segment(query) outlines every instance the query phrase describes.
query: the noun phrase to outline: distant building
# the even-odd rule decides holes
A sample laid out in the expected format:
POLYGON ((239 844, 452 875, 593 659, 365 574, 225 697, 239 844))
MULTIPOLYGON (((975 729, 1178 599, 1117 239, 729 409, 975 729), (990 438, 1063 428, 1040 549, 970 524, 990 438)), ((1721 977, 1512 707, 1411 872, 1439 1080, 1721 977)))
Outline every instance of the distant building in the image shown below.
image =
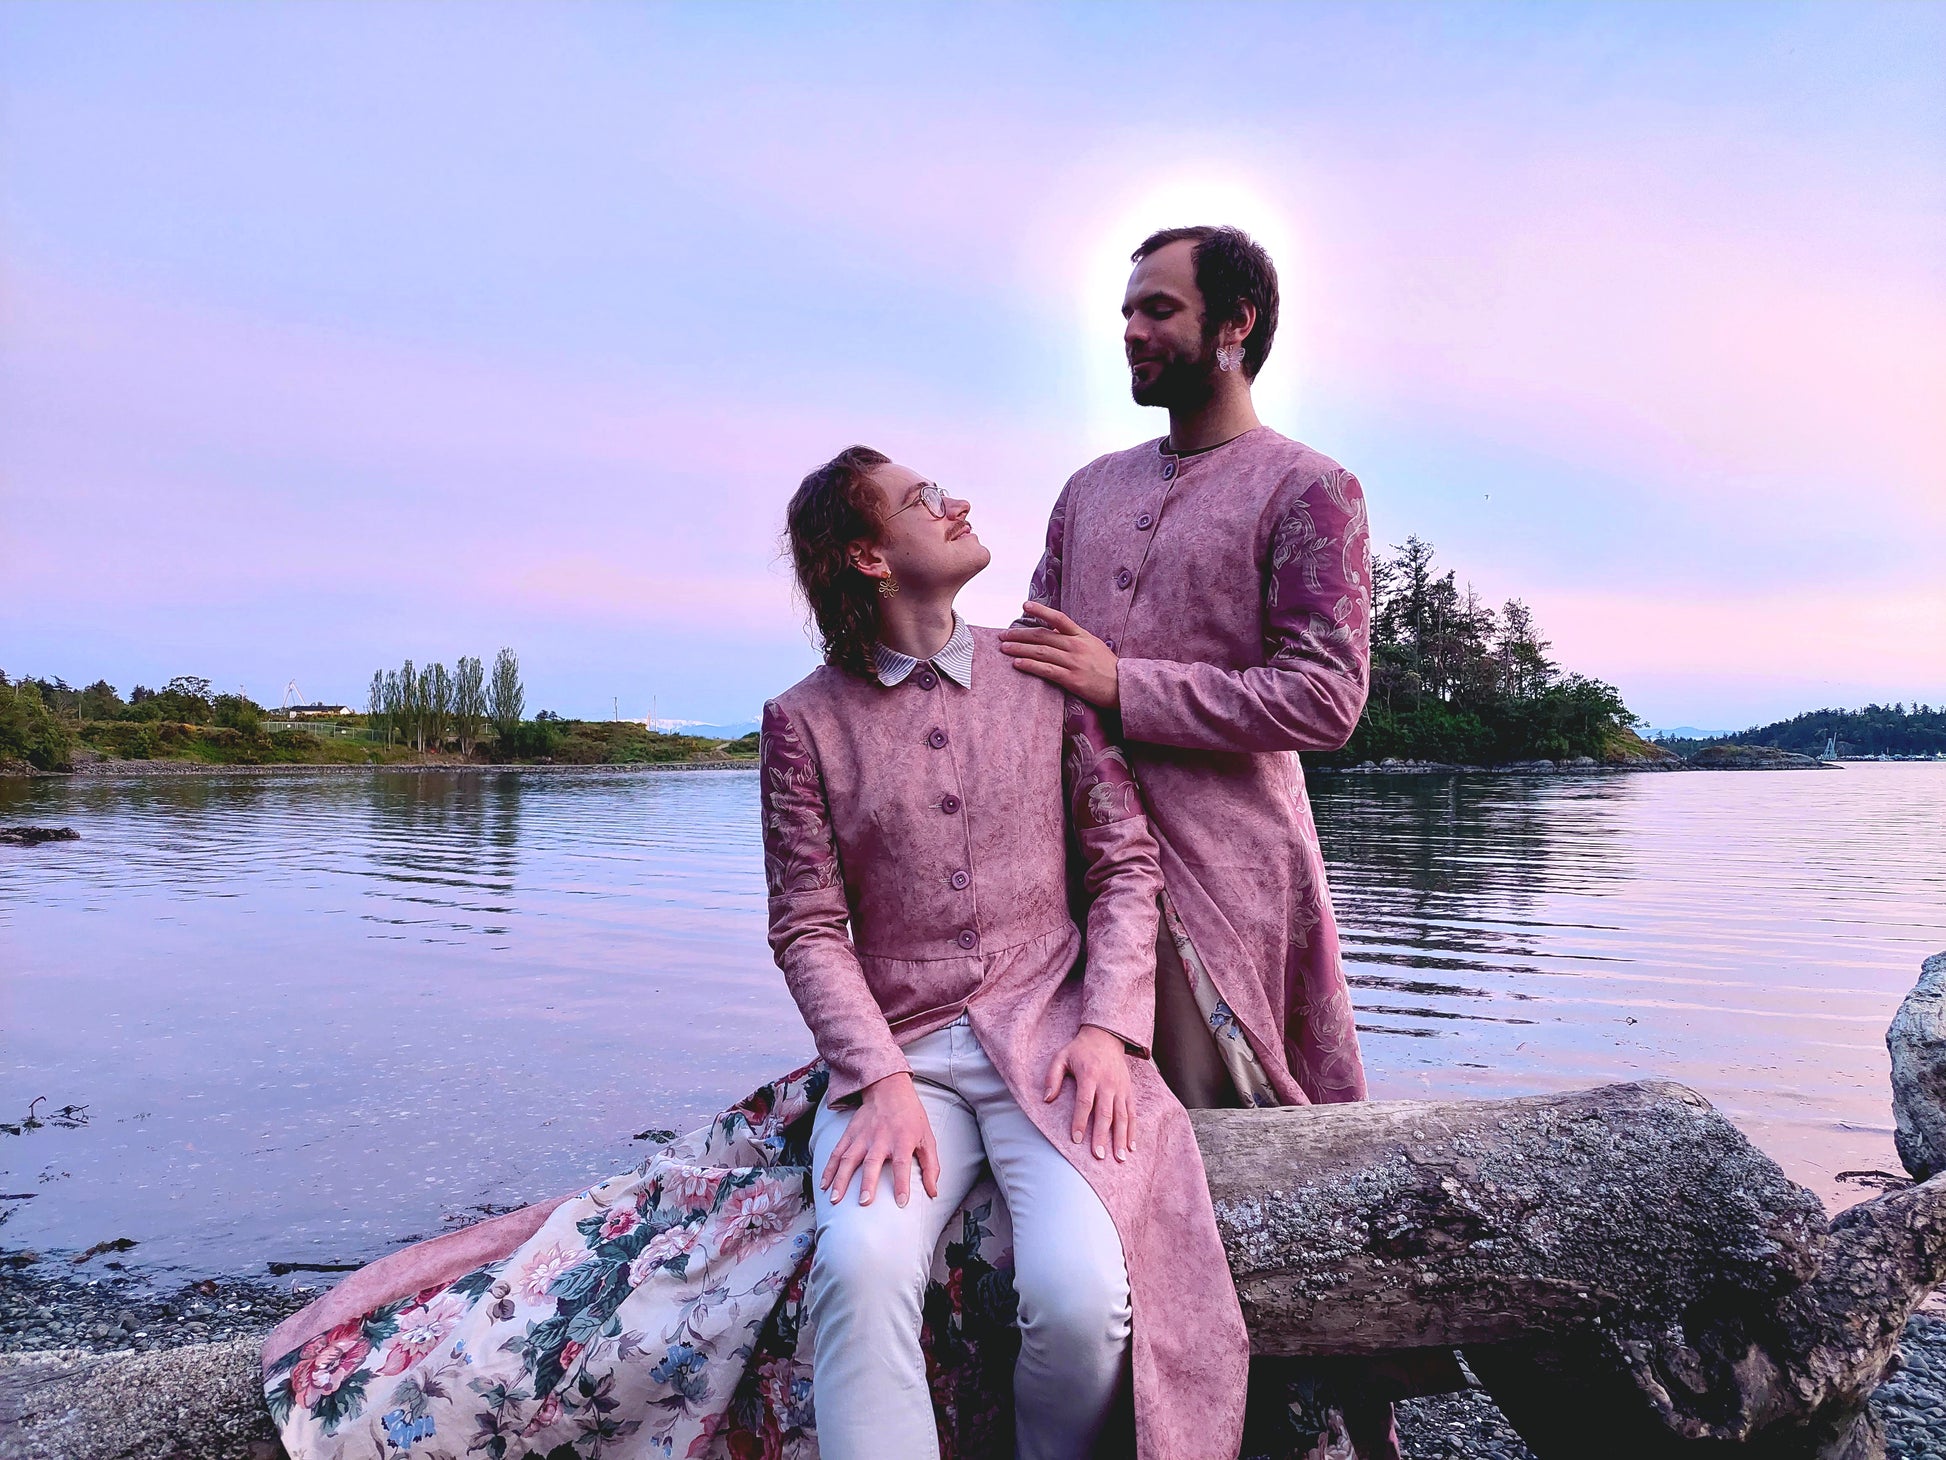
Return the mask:
POLYGON ((316 703, 290 706, 280 713, 292 718, 327 717, 347 716, 355 713, 351 707, 343 705, 333 705, 320 702, 316 703))

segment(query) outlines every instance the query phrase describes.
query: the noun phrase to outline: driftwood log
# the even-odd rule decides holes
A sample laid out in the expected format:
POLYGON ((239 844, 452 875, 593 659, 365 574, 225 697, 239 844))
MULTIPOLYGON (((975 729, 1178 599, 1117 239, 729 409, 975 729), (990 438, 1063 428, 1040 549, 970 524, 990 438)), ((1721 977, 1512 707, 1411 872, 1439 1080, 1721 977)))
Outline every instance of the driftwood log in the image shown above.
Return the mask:
POLYGON ((1193 1116, 1233 1273, 1259 1355, 1385 1357, 1457 1346, 1541 1460, 1700 1460, 1712 1456, 1794 1460, 1875 1460, 1884 1445, 1863 1402, 1897 1363, 1897 1339, 1912 1309, 1946 1277, 1946 1177, 1888 1194, 1827 1221, 1822 1206, 1695 1093, 1674 1084, 1645 1083, 1508 1101, 1377 1103, 1264 1111, 1198 1111, 1193 1116))

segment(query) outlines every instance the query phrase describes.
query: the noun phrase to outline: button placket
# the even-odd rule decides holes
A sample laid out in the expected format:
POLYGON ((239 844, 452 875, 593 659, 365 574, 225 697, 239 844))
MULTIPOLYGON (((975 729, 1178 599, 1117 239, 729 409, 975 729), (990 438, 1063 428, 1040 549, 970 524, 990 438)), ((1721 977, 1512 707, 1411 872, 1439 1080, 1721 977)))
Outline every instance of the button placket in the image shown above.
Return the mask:
MULTIPOLYGON (((957 828, 960 845, 959 855, 953 859, 960 863, 946 874, 946 882, 955 893, 968 893, 972 885, 971 877, 973 828, 963 820, 957 828)), ((980 945, 978 898, 972 893, 967 906, 960 908, 958 916, 968 921, 949 937, 949 943, 964 953, 973 954, 980 945)), ((925 737, 927 745, 936 750, 946 751, 944 778, 958 785, 962 770, 956 754, 951 751, 952 738, 946 723, 931 726, 925 737)), ((956 790, 945 790, 935 804, 944 816, 957 817, 966 808, 963 800, 956 790)), ((953 718, 957 706, 953 697, 948 696, 939 707, 945 721, 953 718)))

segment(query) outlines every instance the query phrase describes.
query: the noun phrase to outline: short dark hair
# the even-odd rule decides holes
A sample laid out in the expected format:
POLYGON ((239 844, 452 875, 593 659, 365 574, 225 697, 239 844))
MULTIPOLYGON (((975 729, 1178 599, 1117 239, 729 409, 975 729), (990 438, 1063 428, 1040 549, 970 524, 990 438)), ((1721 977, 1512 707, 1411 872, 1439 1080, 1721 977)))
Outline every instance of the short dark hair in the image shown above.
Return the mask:
POLYGON ((790 500, 786 515, 786 534, 797 582, 818 630, 826 663, 860 676, 872 673, 872 651, 879 634, 879 596, 875 581, 854 569, 847 548, 857 540, 875 541, 880 527, 881 500, 870 476, 874 470, 888 464, 891 458, 869 447, 854 444, 806 476, 790 500))
POLYGON ((1255 379, 1269 353, 1278 323, 1279 291, 1275 267, 1266 251, 1243 231, 1233 227, 1192 226, 1161 229, 1149 235, 1130 257, 1136 263, 1171 243, 1191 241, 1195 281, 1205 305, 1204 336, 1212 340, 1222 324, 1235 320, 1246 301, 1256 308, 1256 323, 1243 343, 1245 378, 1255 379))

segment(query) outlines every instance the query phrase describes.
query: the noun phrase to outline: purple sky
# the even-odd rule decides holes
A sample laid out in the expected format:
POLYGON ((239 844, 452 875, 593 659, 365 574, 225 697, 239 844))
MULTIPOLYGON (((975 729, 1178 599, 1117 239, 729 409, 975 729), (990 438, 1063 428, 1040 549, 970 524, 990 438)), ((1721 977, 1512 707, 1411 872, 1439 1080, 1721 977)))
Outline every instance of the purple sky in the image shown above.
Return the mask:
POLYGON ((1938 5, 1384 6, 50 5, 0 6, 0 669, 130 685, 196 672, 275 704, 293 677, 307 696, 359 700, 373 667, 516 647, 535 709, 740 720, 815 662, 775 552, 782 504, 802 472, 853 439, 876 444, 969 497, 996 562, 965 600, 979 622, 1015 612, 1053 495, 1075 466, 1166 427, 1125 401, 1117 312, 1127 250, 1153 225, 1234 220, 1265 238, 1285 275, 1285 320, 1259 395, 1266 419, 1360 473, 1381 543, 1419 532, 1489 598, 1528 598, 1566 665, 1613 680, 1651 724, 1733 727, 1819 705, 1946 698, 1946 10, 1938 5))

